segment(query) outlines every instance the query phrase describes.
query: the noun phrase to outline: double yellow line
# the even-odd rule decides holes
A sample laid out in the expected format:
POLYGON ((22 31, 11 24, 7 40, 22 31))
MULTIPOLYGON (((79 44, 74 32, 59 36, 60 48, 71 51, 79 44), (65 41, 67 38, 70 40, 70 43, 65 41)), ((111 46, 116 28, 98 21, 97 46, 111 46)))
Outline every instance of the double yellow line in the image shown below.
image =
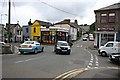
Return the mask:
POLYGON ((63 80, 70 77, 71 78, 75 76, 80 73, 85 71, 89 69, 86 68, 82 68, 78 69, 75 69, 64 73, 58 76, 54 79, 52 80, 63 80))

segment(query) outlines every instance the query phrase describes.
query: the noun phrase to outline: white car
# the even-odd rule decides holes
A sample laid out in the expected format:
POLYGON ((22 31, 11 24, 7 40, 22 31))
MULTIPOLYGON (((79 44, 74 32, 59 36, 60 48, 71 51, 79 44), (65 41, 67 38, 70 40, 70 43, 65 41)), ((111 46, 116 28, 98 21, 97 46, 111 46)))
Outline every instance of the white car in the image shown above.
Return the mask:
POLYGON ((84 36, 82 40, 84 41, 87 41, 87 38, 85 37, 84 36))
POLYGON ((108 56, 113 53, 120 53, 120 42, 116 42, 110 41, 111 42, 107 42, 104 46, 102 46, 98 49, 98 53, 103 56, 108 56))
POLYGON ((5 45, 7 43, 3 42, 0 42, 0 45, 5 45))
POLYGON ((28 53, 29 52, 38 53, 39 51, 43 52, 44 47, 39 43, 36 41, 26 41, 20 45, 19 48, 19 52, 22 54, 26 52, 28 53))

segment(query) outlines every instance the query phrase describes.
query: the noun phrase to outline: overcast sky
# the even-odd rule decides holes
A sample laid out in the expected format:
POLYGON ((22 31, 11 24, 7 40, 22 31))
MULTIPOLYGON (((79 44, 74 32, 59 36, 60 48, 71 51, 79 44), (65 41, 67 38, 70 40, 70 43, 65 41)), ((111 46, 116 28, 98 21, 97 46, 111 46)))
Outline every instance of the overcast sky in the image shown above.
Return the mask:
MULTIPOLYGON (((100 9, 100 8, 108 6, 113 4, 116 3, 120 2, 120 0, 10 0, 12 1, 11 14, 11 23, 17 23, 18 20, 21 26, 23 25, 27 25, 28 21, 31 19, 32 23, 33 22, 37 19, 38 20, 48 21, 52 23, 58 22, 63 20, 66 19, 71 19, 73 22, 76 18, 78 21, 79 25, 82 24, 91 24, 95 21, 95 17, 94 10, 100 9)), ((8 14, 8 0, 0 0, 0 14, 2 14, 2 16, 0 16, 0 21, 4 24, 8 22, 8 16, 4 15, 7 14, 8 14)))

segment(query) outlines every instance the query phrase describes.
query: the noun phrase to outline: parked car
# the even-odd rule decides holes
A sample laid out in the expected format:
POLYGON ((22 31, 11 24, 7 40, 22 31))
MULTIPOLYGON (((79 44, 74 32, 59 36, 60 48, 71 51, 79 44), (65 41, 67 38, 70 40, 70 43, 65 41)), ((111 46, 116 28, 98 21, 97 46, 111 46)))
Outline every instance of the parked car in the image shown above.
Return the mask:
POLYGON ((94 41, 94 37, 93 34, 89 34, 89 41, 94 41))
POLYGON ((39 51, 43 52, 44 47, 42 46, 44 45, 42 45, 36 41, 25 41, 24 43, 20 44, 19 48, 19 52, 22 54, 26 52, 29 53, 29 52, 38 53, 39 51))
POLYGON ((120 53, 113 53, 109 55, 109 60, 113 62, 117 62, 120 63, 120 53))
POLYGON ((94 41, 94 37, 89 37, 89 41, 94 41))
POLYGON ((70 44, 69 46, 68 42, 64 41, 57 41, 57 42, 54 47, 54 53, 55 51, 57 55, 59 53, 63 53, 69 55, 70 55, 71 49, 70 44))
POLYGON ((2 46, 6 44, 5 42, 0 42, 0 46, 2 46))
POLYGON ((103 56, 108 56, 113 53, 120 53, 120 42, 119 42, 109 41, 111 42, 107 42, 104 46, 102 46, 98 49, 98 53, 103 56))
POLYGON ((87 41, 87 38, 85 37, 84 36, 82 40, 84 41, 87 41))

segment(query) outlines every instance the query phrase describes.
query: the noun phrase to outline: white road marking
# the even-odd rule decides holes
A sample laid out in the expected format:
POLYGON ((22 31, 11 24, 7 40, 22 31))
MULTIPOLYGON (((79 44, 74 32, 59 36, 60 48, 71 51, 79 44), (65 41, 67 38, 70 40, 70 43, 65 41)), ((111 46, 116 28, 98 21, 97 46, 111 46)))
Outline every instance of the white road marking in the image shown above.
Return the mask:
POLYGON ((83 47, 83 45, 79 46, 82 47, 83 47))
POLYGON ((89 66, 87 66, 87 68, 92 68, 89 66))
POLYGON ((89 62, 92 63, 93 63, 93 59, 92 61, 89 62))
POLYGON ((93 58, 91 58, 91 61, 93 61, 93 58))
POLYGON ((93 63, 89 63, 89 66, 93 65, 91 64, 93 63))
POLYGON ((29 59, 17 61, 14 63, 20 63, 29 61, 39 59, 37 58, 42 58, 46 56, 42 56, 42 57, 31 58, 29 59))
POLYGON ((76 46, 79 47, 81 46, 76 46))

